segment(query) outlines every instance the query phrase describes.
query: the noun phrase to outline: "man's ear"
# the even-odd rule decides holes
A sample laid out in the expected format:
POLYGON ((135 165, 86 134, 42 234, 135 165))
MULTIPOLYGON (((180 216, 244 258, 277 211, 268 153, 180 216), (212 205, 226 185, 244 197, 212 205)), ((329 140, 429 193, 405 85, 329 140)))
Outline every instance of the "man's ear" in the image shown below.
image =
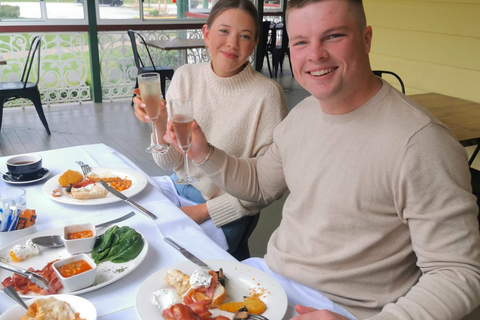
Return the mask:
POLYGON ((372 31, 373 33, 372 28, 371 26, 367 26, 364 32, 365 51, 366 54, 369 54, 371 49, 372 37, 373 36, 372 31))

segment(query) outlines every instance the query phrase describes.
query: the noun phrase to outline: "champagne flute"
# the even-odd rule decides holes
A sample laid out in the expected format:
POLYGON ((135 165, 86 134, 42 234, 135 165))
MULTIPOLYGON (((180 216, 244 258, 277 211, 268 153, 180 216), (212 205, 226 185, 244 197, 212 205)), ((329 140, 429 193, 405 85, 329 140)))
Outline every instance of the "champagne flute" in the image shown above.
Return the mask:
POLYGON ((169 147, 168 145, 160 145, 157 141, 156 122, 159 116, 160 110, 160 101, 162 98, 160 86, 160 75, 156 73, 144 73, 139 75, 138 76, 138 83, 142 100, 146 104, 145 110, 150 120, 152 128, 153 135, 151 145, 145 149, 146 152, 151 153, 163 153, 167 151, 169 147))
POLYGON ((177 184, 191 184, 199 180, 189 176, 188 161, 188 156, 187 154, 190 148, 192 136, 192 132, 191 127, 194 119, 193 116, 193 99, 178 99, 176 100, 171 100, 168 104, 170 108, 170 117, 173 124, 173 128, 179 145, 184 154, 184 159, 185 177, 176 181, 177 184))

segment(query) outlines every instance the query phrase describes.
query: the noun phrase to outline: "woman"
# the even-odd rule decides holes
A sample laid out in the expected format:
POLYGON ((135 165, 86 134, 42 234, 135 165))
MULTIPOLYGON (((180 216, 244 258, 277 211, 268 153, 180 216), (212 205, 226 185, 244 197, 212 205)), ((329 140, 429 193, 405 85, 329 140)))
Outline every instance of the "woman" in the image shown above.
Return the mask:
MULTIPOLYGON (((211 143, 238 157, 255 157, 264 153, 272 141, 273 131, 276 126, 286 116, 287 110, 285 98, 282 88, 274 81, 253 70, 248 60, 258 42, 259 36, 259 25, 257 12, 252 2, 248 0, 220 0, 213 8, 202 31, 206 47, 211 57, 211 62, 181 66, 176 72, 167 91, 167 100, 186 98, 192 98, 194 102, 194 117, 205 133, 211 143)), ((229 247, 228 251, 239 259, 249 258, 248 248, 237 248, 241 238, 247 228, 249 217, 258 213, 261 208, 258 204, 242 201, 225 193, 200 172, 194 165, 190 165, 190 175, 199 181, 193 185, 175 185, 179 195, 199 204, 191 206, 184 206, 180 208, 195 221, 199 223, 211 218, 216 226, 222 228, 229 247)), ((172 169, 176 172, 171 178, 175 180, 184 176, 183 155, 174 148, 170 148, 166 154, 154 154, 155 162, 164 169, 172 169)), ((163 136, 166 131, 167 115, 164 101, 162 101, 160 118, 157 122, 158 143, 165 143, 163 136)), ((149 122, 140 97, 134 97, 136 118, 144 122, 149 122)))

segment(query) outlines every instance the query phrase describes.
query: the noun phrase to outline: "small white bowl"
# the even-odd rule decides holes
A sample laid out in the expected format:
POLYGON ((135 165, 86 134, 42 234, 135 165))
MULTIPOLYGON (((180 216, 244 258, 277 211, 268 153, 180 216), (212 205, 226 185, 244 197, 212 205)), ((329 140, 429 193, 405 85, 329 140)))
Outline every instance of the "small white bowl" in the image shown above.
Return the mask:
POLYGON ((91 286, 94 283, 96 274, 97 267, 93 260, 85 254, 79 254, 56 262, 53 264, 53 268, 58 278, 61 282, 66 293, 67 292, 71 292, 91 286), (72 263, 80 260, 84 260, 93 268, 79 274, 71 276, 66 278, 62 276, 58 269, 60 267, 64 265, 72 263))
POLYGON ((83 253, 91 252, 95 244, 96 238, 96 232, 95 225, 91 223, 84 224, 78 224, 65 226, 62 238, 64 242, 67 252, 72 255, 83 253), (67 239, 67 234, 71 233, 83 231, 87 231, 88 230, 92 231, 93 236, 88 238, 74 239, 67 239))

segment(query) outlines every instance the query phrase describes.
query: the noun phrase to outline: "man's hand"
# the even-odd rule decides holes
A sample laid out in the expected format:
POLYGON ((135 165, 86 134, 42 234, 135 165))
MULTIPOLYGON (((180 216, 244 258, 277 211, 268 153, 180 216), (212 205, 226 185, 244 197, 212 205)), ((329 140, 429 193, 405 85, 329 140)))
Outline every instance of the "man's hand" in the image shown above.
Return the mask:
POLYGON ((320 310, 309 307, 307 307, 300 305, 296 305, 295 308, 296 312, 300 314, 290 320, 350 320, 336 313, 334 313, 328 310, 320 310))
MULTIPOLYGON (((143 122, 150 123, 150 119, 146 113, 145 109, 146 105, 145 104, 141 98, 139 89, 134 89, 133 93, 136 95, 133 99, 134 105, 134 109, 136 118, 143 122)), ((160 110, 159 118, 167 118, 168 114, 167 115, 166 100, 162 99, 159 106, 160 110)))
POLYGON ((205 202, 204 204, 202 204, 191 206, 184 206, 180 207, 181 210, 193 220, 198 224, 202 223, 210 218, 206 204, 205 202))

